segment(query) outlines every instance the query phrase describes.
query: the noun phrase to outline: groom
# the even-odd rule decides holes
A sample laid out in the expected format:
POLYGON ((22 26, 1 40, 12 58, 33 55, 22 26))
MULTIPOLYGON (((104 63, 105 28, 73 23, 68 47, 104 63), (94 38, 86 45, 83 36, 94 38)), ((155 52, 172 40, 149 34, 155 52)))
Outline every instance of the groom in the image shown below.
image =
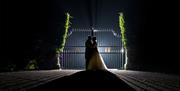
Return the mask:
POLYGON ((85 43, 86 48, 85 51, 86 67, 87 70, 88 67, 88 63, 89 65, 90 60, 95 52, 98 52, 97 47, 97 42, 96 37, 94 37, 88 36, 88 38, 85 43))
POLYGON ((85 48, 86 46, 85 52, 86 66, 86 70, 88 67, 88 66, 91 56, 92 58, 92 54, 93 50, 92 52, 93 45, 93 42, 91 36, 88 36, 88 38, 85 43, 85 48))
POLYGON ((85 48, 86 46, 85 53, 86 64, 86 68, 87 70, 88 66, 91 56, 92 58, 93 50, 93 45, 94 47, 92 38, 94 35, 94 29, 92 26, 91 30, 92 32, 91 33, 91 37, 89 34, 88 38, 85 43, 85 48))

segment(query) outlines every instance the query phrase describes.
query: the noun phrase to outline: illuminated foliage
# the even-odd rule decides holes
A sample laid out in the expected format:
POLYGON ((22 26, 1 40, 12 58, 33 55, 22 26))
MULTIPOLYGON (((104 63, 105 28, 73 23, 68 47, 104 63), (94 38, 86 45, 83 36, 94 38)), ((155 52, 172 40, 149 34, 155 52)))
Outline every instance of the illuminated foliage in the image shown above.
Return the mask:
POLYGON ((121 34, 121 37, 123 45, 125 56, 125 60, 124 69, 127 69, 127 61, 128 63, 127 59, 128 61, 127 50, 127 41, 125 33, 126 33, 125 28, 125 23, 123 13, 121 12, 122 13, 118 13, 120 14, 119 17, 119 26, 121 34))
POLYGON ((127 44, 126 41, 127 41, 125 33, 125 23, 123 13, 118 13, 120 14, 119 17, 119 26, 121 33, 121 37, 124 48, 127 49, 127 45, 126 47, 127 44))
POLYGON ((63 51, 67 37, 68 33, 68 29, 69 29, 71 23, 70 22, 70 18, 72 18, 69 13, 66 13, 66 17, 65 26, 64 25, 65 29, 64 34, 63 35, 61 44, 60 44, 59 48, 56 49, 57 54, 58 53, 63 52, 63 51))
POLYGON ((25 69, 28 70, 33 70, 38 69, 37 61, 34 59, 35 60, 30 60, 28 64, 26 65, 25 69))

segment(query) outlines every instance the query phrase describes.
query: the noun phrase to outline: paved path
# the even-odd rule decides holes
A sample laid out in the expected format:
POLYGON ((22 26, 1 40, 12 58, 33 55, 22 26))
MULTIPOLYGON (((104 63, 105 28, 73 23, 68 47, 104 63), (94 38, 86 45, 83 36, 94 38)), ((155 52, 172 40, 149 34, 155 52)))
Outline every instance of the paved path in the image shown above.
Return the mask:
POLYGON ((48 71, 28 71, 16 72, 0 73, 0 91, 3 90, 1 91, 6 91, 6 90, 10 91, 17 90, 24 90, 38 86, 42 84, 44 84, 50 81, 60 78, 64 76, 70 75, 80 70, 76 70, 50 70, 48 71))
MULTIPOLYGON (((180 78, 179 76, 169 75, 157 73, 148 72, 134 71, 115 70, 110 70, 111 72, 115 74, 122 80, 132 87, 138 91, 180 91, 180 78)), ((30 71, 14 72, 10 72, 0 73, 0 91, 9 91, 20 90, 24 90, 38 86, 42 84, 44 84, 56 79, 73 74, 82 70, 48 70, 46 71, 30 71)))
POLYGON ((127 71, 119 70, 115 70, 111 72, 116 73, 114 74, 118 75, 119 78, 124 81, 132 87, 138 91, 180 91, 180 76, 170 75, 159 73, 148 72, 136 71, 127 71))

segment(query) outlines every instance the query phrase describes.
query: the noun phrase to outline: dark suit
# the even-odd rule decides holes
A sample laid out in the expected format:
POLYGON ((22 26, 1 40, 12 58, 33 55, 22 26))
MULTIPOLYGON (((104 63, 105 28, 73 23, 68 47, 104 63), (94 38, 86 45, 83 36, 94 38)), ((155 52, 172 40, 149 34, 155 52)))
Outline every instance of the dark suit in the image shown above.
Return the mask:
POLYGON ((88 39, 85 44, 86 47, 85 52, 86 66, 86 70, 88 65, 88 64, 92 54, 92 41, 89 39, 88 39))

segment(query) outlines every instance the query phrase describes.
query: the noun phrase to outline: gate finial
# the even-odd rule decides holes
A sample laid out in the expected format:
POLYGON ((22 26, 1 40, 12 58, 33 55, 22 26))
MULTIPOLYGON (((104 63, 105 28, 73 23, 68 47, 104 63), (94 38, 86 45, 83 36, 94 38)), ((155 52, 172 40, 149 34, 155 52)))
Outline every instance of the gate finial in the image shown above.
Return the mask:
POLYGON ((94 29, 95 28, 91 27, 91 35, 93 38, 94 34, 94 29))

